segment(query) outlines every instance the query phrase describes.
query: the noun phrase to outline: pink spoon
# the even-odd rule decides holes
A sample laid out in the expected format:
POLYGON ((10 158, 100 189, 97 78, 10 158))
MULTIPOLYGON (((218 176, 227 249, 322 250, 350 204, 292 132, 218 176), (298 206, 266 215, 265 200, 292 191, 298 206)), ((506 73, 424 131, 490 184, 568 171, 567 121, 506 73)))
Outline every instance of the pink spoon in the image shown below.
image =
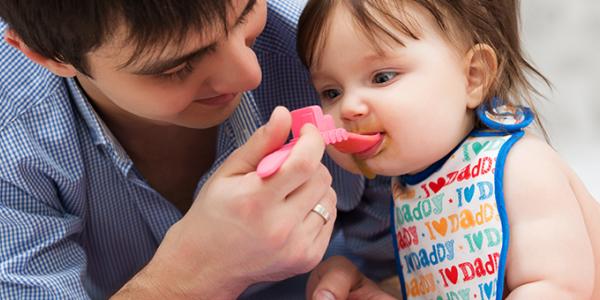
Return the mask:
POLYGON ((363 152, 378 144, 381 140, 381 136, 379 133, 368 135, 359 134, 347 132, 347 139, 343 141, 333 144, 333 148, 334 147, 341 152, 346 153, 352 154, 359 153, 363 152))
POLYGON ((364 135, 348 132, 342 128, 336 128, 331 115, 323 115, 321 108, 318 106, 308 106, 291 112, 292 116, 292 131, 293 139, 288 143, 263 158, 257 168, 257 174, 262 178, 269 177, 277 171, 290 154, 300 134, 300 130, 305 124, 310 123, 316 126, 319 130, 326 145, 330 144, 340 151, 346 153, 359 153, 367 150, 376 145, 380 142, 381 137, 379 133, 371 135, 364 135))

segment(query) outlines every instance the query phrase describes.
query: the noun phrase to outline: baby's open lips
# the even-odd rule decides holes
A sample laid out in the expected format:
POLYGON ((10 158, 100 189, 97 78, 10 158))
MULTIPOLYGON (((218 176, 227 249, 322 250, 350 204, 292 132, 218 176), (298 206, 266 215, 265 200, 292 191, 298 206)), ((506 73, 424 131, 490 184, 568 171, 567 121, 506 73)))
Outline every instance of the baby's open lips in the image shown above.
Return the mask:
POLYGON ((381 141, 382 137, 380 133, 368 134, 360 134, 356 133, 348 132, 348 139, 343 141, 332 144, 332 146, 341 152, 351 154, 363 152, 371 148, 376 145, 381 141))

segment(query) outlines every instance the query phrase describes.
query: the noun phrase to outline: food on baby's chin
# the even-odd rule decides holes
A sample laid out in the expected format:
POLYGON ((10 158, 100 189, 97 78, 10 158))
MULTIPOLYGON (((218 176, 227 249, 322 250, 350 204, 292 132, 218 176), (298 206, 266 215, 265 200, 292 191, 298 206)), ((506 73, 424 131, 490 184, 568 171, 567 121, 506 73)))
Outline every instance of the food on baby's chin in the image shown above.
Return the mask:
POLYGON ((369 179, 374 179, 376 176, 376 174, 368 167, 364 161, 364 160, 359 159, 354 156, 352 156, 354 161, 362 174, 364 176, 369 179))

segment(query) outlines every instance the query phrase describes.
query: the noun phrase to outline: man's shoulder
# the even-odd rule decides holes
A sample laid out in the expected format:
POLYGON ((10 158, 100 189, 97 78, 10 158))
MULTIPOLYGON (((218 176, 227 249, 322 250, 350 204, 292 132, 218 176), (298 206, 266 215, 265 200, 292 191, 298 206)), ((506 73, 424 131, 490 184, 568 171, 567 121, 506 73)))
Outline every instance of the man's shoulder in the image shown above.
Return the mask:
MULTIPOLYGON (((3 39, 0 42, 0 132, 12 122, 47 99, 52 97, 64 90, 64 81, 47 70, 31 61, 20 52, 9 45, 3 39)), ((5 28, 5 24, 0 21, 0 32, 4 32, 5 28)))
POLYGON ((268 2, 267 22, 264 30, 257 40, 254 48, 258 51, 265 51, 271 54, 276 54, 296 58, 296 32, 298 20, 302 10, 302 6, 297 3, 300 1, 288 0, 274 0, 268 2))
MULTIPOLYGON (((54 75, 42 67, 29 60, 21 53, 9 45, 4 41, 0 41, 0 158, 1 162, 0 177, 5 179, 14 175, 17 170, 29 172, 25 169, 47 166, 59 167, 71 164, 79 146, 73 143, 77 135, 76 115, 71 105, 68 91, 65 80, 54 75)), ((0 22, 0 32, 4 31, 4 24, 0 22)))

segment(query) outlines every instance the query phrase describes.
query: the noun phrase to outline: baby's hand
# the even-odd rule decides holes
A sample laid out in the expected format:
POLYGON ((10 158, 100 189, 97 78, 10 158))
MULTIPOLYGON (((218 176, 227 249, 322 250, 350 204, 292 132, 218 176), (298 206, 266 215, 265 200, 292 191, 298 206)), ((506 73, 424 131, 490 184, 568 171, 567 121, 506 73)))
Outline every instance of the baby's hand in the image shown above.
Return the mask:
POLYGON ((306 295, 307 299, 318 300, 351 299, 380 300, 391 300, 395 298, 385 292, 363 274, 346 258, 340 256, 336 256, 328 259, 320 264, 312 271, 308 282, 306 295))

